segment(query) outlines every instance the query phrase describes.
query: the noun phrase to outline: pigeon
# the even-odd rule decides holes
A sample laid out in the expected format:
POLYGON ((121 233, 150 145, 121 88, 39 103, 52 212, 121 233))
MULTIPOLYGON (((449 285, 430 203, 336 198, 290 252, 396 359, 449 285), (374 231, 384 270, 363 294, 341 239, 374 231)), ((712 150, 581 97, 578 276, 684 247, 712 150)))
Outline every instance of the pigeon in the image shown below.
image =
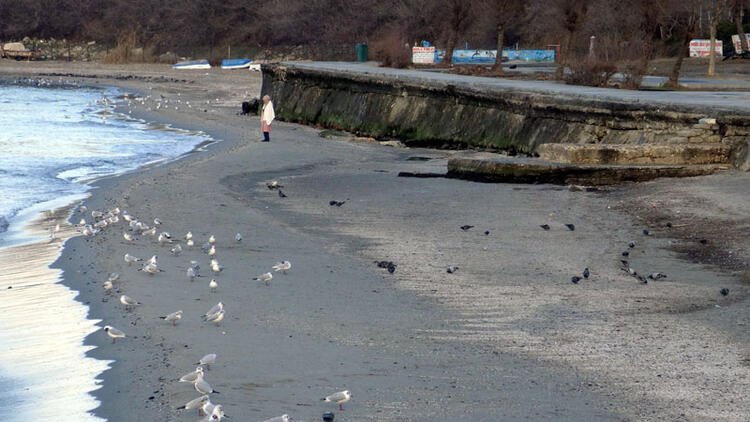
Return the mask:
POLYGON ((183 312, 184 311, 180 310, 169 314, 168 315, 159 317, 161 319, 163 319, 168 322, 172 322, 173 325, 176 325, 176 322, 180 320, 182 318, 183 312))
POLYGON ((242 235, 239 233, 237 233, 235 237, 235 239, 237 242, 241 242, 242 240, 242 235))
POLYGON ((486 234, 486 236, 490 234, 490 231, 486 230, 484 233, 485 236, 486 234))
POLYGON ((333 206, 340 207, 346 203, 346 201, 340 201, 333 200, 329 201, 329 206, 333 206))
POLYGON ((643 229, 643 234, 647 236, 651 235, 650 231, 647 229, 643 229))
POLYGON ((387 271, 391 274, 393 274, 394 273, 396 269, 396 265, 394 263, 390 262, 387 267, 387 271))
POLYGON ((628 266, 629 261, 625 260, 621 260, 622 265, 624 266, 628 266))
POLYGON ((728 296, 729 292, 729 289, 727 288, 724 288, 720 289, 720 294, 723 296, 728 296))
POLYGON ((655 273, 650 274, 649 273, 648 278, 654 280, 659 280, 663 278, 667 278, 667 275, 659 272, 655 272, 655 273))
POLYGON ((450 274, 451 274, 457 271, 458 271, 459 267, 455 266, 448 266, 446 272, 450 274))
POLYGON ((582 279, 578 276, 574 276, 571 278, 571 282, 575 284, 579 284, 577 283, 582 279))
POLYGON ((119 338, 124 338, 127 336, 122 331, 111 326, 108 325, 103 328, 106 333, 112 338, 112 344, 116 343, 116 339, 119 338))
POLYGON ((389 265, 393 263, 390 261, 375 261, 376 265, 380 268, 388 268, 389 265))
POLYGON ((590 275, 590 271, 588 267, 586 267, 583 272, 583 274, 582 274, 585 279, 588 279, 590 275))
POLYGON ((574 231, 575 229, 575 225, 573 224, 568 223, 564 225, 571 231, 574 231))
POLYGON ((339 404, 339 409, 343 412, 343 404, 347 402, 351 399, 352 395, 348 390, 343 390, 345 391, 338 392, 330 395, 320 400, 327 402, 331 402, 339 404))
POLYGON ((281 198, 287 198, 287 195, 283 193, 283 190, 282 192, 280 188, 278 191, 278 196, 281 198))
POLYGON ((550 230, 550 226, 548 224, 544 224, 539 226, 546 231, 550 230))
POLYGON ((263 282, 268 285, 273 276, 270 272, 268 272, 256 277, 254 277, 253 280, 263 282))
POLYGON ((464 231, 467 231, 475 226, 472 225, 464 225, 459 228, 464 231))
POLYGON ((698 242, 704 245, 706 245, 708 242, 708 240, 706 239, 702 239, 698 242))
POLYGON ((210 371, 210 364, 214 364, 216 361, 217 355, 214 353, 210 353, 212 354, 207 354, 201 358, 197 364, 200 365, 205 365, 207 371, 210 371))
POLYGON ((267 182, 266 185, 270 191, 271 190, 278 189, 284 187, 278 183, 279 182, 274 180, 274 181, 267 182))
POLYGON ((629 252, 627 251, 623 251, 622 254, 623 257, 627 257, 629 256, 629 252))
POLYGON ((634 248, 636 245, 637 244, 633 241, 631 241, 628 243, 628 247, 630 248, 634 248))
POLYGON ((673 226, 674 225, 670 222, 668 222, 664 225, 668 228, 672 228, 673 226))

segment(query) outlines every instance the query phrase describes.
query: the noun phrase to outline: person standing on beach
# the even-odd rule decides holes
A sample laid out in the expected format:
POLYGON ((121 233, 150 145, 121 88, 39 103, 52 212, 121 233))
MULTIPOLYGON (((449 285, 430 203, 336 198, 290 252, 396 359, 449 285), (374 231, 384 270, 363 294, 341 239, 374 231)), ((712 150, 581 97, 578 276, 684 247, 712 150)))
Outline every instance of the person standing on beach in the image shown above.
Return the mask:
POLYGON ((264 95, 262 99, 263 103, 261 111, 262 128, 264 139, 262 142, 270 142, 271 124, 275 118, 275 114, 273 106, 271 99, 268 95, 264 95))

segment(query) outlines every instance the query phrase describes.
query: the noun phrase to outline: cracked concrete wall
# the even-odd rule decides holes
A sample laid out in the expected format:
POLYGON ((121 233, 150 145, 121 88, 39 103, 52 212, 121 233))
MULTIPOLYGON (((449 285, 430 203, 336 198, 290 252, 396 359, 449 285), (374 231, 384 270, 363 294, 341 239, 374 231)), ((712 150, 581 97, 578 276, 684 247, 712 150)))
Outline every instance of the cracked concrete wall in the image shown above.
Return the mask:
MULTIPOLYGON (((593 143, 616 144, 669 143, 706 143, 729 142, 741 146, 750 143, 750 117, 732 116, 714 123, 699 122, 710 113, 664 109, 659 106, 559 95, 523 92, 499 91, 488 92, 464 87, 425 84, 382 78, 376 75, 341 71, 322 70, 280 65, 264 65, 262 94, 269 94, 274 100, 277 116, 282 120, 313 124, 377 138, 396 138, 408 145, 441 148, 470 148, 534 154, 539 144, 547 143, 593 143)), ((736 159, 743 159, 741 153, 736 159)))

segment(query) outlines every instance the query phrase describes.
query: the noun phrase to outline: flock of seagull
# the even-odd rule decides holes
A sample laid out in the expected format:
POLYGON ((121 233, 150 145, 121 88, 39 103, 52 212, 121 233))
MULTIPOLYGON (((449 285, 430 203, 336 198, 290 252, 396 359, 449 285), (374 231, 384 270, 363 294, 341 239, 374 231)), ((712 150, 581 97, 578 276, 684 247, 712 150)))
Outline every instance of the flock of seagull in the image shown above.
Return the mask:
MULTIPOLYGON (((82 217, 78 224, 78 231, 86 238, 95 236, 105 230, 115 228, 119 224, 126 225, 121 237, 128 243, 134 243, 141 239, 148 239, 162 247, 170 247, 170 254, 176 257, 183 253, 182 240, 175 239, 169 232, 160 230, 163 221, 156 217, 151 224, 140 220, 126 211, 121 211, 119 206, 106 211, 92 210, 90 214, 92 221, 88 222, 82 217)), ((218 356, 211 352, 200 359, 195 370, 180 377, 179 382, 192 384, 200 396, 177 408, 184 410, 197 410, 199 416, 205 416, 204 421, 218 422, 227 417, 222 405, 211 403, 210 394, 218 394, 205 378, 205 374, 216 361, 218 356)), ((164 271, 159 265, 157 254, 146 260, 126 252, 122 259, 129 268, 135 264, 141 265, 137 270, 145 273, 152 277, 164 271)), ((208 255, 210 269, 215 277, 225 269, 217 260, 216 237, 212 234, 200 248, 208 255)), ((226 311, 224 304, 220 301, 201 316, 204 322, 219 325, 225 317, 226 311)), ((273 278, 273 272, 287 273, 293 267, 289 261, 284 260, 273 265, 271 270, 252 279, 268 285, 273 278)), ((337 404, 342 411, 343 404, 351 400, 352 394, 347 390, 329 395, 321 400, 337 404)), ((192 282, 200 276, 200 263, 196 260, 190 260, 185 273, 187 279, 192 282)), ((111 338, 113 344, 119 339, 127 338, 125 332, 107 324, 102 330, 111 338)), ((121 277, 119 273, 111 273, 103 285, 106 294, 110 294, 121 277)), ((120 302, 128 312, 142 304, 137 300, 124 294, 120 298, 120 302)), ((183 310, 177 311, 158 317, 175 326, 183 317, 183 310)), ((195 244, 194 235, 189 231, 184 237, 185 248, 193 248, 195 244)), ((294 419, 286 414, 269 419, 263 422, 288 422, 294 419)), ((209 288, 212 293, 218 288, 218 281, 213 277, 209 283, 209 288)), ((83 204, 78 211, 85 215, 89 210, 83 204)), ((234 238, 237 243, 242 242, 242 235, 238 232, 234 238)), ((60 229, 58 224, 53 230, 52 238, 60 229)))

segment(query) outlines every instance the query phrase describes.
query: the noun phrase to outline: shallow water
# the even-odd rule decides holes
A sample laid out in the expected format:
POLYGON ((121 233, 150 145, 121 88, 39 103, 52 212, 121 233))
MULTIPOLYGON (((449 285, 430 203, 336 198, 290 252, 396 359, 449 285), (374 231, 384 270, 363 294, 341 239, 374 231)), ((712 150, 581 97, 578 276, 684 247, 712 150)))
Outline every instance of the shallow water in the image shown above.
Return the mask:
POLYGON ((89 307, 74 300, 79 293, 60 283, 61 272, 48 266, 59 257, 64 241, 78 232, 65 222, 70 214, 70 204, 85 197, 89 188, 87 181, 137 168, 145 164, 167 160, 189 151, 207 138, 203 135, 152 126, 114 113, 114 98, 120 94, 115 90, 50 88, 0 85, 0 191, 4 197, 0 204, 0 304, 0 403, 0 408, 5 420, 15 421, 26 420, 87 421, 102 420, 91 413, 100 404, 90 393, 99 388, 97 377, 112 363, 87 357, 86 353, 92 347, 83 345, 84 337, 99 329, 97 320, 87 319, 89 307), (63 229, 51 238, 51 230, 59 222, 63 229))

